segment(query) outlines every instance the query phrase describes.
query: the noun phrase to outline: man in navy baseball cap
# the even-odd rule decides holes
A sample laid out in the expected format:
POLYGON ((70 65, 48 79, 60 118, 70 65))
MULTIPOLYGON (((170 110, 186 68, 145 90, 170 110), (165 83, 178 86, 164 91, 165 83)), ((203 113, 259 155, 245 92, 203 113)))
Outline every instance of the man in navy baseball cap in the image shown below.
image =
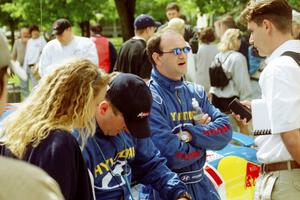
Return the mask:
MULTIPOLYGON (((134 199, 132 193, 130 185, 134 174, 134 179, 137 183, 141 183, 152 186, 157 189, 162 199, 174 199, 191 200, 186 187, 180 180, 176 173, 170 171, 166 164, 165 158, 161 157, 160 153, 151 140, 148 119, 152 103, 152 98, 151 91, 141 77, 127 73, 120 73, 112 78, 104 100, 99 103, 96 115, 97 127, 94 136, 87 139, 82 151, 83 156, 90 172, 94 179, 94 186, 96 199, 134 199)), ((144 191, 141 191, 140 195, 144 196, 144 191)), ((79 134, 74 133, 75 137, 79 134)))
POLYGON ((144 29, 148 27, 153 27, 158 28, 161 24, 161 23, 154 20, 152 16, 146 14, 142 14, 137 17, 136 18, 134 22, 134 25, 135 29, 144 29))
POLYGON ((142 15, 137 16, 134 22, 135 36, 125 42, 122 46, 120 50, 119 55, 115 64, 114 70, 119 72, 130 73, 137 75, 146 80, 150 79, 150 74, 152 69, 152 65, 149 60, 147 56, 146 49, 146 43, 148 40, 154 33, 160 24, 160 23, 156 21, 150 15, 144 14, 140 14, 142 15))
POLYGON ((152 96, 150 90, 146 84, 143 79, 135 75, 127 73, 120 73, 112 80, 109 86, 106 96, 107 101, 109 101, 114 108, 120 112, 124 119, 125 125, 132 136, 139 138, 143 138, 151 136, 148 120, 152 103, 152 96))

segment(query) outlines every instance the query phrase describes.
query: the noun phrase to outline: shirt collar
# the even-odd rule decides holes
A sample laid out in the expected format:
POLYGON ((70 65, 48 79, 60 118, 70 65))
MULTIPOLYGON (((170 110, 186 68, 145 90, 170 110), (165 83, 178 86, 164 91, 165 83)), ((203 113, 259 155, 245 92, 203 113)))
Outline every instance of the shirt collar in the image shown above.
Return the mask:
POLYGON ((288 40, 282 44, 272 52, 272 54, 268 57, 267 57, 265 61, 266 63, 267 64, 273 60, 274 59, 281 56, 284 52, 288 50, 288 51, 299 52, 300 54, 300 41, 298 40, 288 40))
POLYGON ((133 39, 140 40, 142 40, 146 42, 146 41, 143 37, 139 36, 134 36, 133 39))
POLYGON ((176 91, 175 90, 182 87, 183 85, 183 79, 175 81, 176 80, 172 80, 161 74, 156 68, 157 67, 153 67, 151 74, 151 77, 161 85, 161 86, 166 88, 172 91, 176 91))

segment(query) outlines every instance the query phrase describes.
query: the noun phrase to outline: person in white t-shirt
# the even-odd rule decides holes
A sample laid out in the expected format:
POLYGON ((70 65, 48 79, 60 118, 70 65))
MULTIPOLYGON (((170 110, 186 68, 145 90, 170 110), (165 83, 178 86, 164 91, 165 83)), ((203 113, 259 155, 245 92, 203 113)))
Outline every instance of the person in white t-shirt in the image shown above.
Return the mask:
POLYGON ((71 23, 66 19, 61 18, 54 22, 52 29, 53 29, 53 33, 57 38, 47 43, 42 52, 39 64, 39 72, 42 77, 46 76, 55 69, 58 64, 67 59, 76 58, 84 58, 90 60, 93 64, 98 64, 98 59, 97 50, 95 44, 88 38, 76 36, 73 33, 71 23))
POLYGON ((40 56, 42 52, 43 47, 46 45, 46 42, 42 35, 41 37, 40 35, 40 31, 38 26, 34 25, 29 28, 30 35, 31 33, 31 37, 28 41, 26 47, 24 62, 23 66, 27 74, 28 78, 25 85, 24 86, 23 90, 23 94, 26 98, 29 94, 29 79, 31 82, 31 86, 33 87, 37 85, 37 81, 35 77, 34 76, 32 71, 34 67, 39 61, 40 56))
MULTIPOLYGON (((300 80, 300 67, 292 57, 288 56, 281 56, 284 52, 288 51, 300 53, 300 40, 294 40, 291 33, 292 21, 292 9, 286 0, 263 0, 250 3, 242 13, 241 18, 247 21, 248 27, 251 34, 249 41, 257 48, 260 56, 267 56, 265 61, 267 65, 261 74, 259 84, 262 90, 262 100, 265 101, 271 127, 271 135, 258 136, 255 140, 258 149, 257 154, 258 160, 263 163, 261 167, 261 174, 259 179, 256 183, 256 189, 255 198, 260 199, 287 199, 292 200, 299 199, 300 191, 297 185, 300 181, 300 80)), ((245 106, 248 103, 244 102, 245 106)))

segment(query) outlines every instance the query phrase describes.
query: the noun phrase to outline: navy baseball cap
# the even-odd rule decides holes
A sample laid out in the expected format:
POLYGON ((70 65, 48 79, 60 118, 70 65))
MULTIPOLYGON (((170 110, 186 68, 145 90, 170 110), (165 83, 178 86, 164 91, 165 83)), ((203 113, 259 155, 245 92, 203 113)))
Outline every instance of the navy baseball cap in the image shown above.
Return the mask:
POLYGON ((127 127, 129 131, 134 137, 139 138, 143 138, 150 137, 151 133, 149 125, 149 116, 152 104, 152 97, 151 92, 149 88, 146 84, 143 79, 136 75, 127 73, 120 73, 114 78, 112 80, 110 84, 106 95, 109 101, 122 113, 127 127))
POLYGON ((162 24, 161 23, 154 20, 152 16, 146 14, 142 14, 137 17, 136 18, 134 22, 134 28, 137 29, 144 29, 148 27, 158 27, 162 24))
POLYGON ((59 19, 53 23, 52 30, 52 34, 55 35, 61 35, 64 31, 65 30, 70 27, 71 27, 71 23, 66 19, 62 18, 63 19, 59 19))

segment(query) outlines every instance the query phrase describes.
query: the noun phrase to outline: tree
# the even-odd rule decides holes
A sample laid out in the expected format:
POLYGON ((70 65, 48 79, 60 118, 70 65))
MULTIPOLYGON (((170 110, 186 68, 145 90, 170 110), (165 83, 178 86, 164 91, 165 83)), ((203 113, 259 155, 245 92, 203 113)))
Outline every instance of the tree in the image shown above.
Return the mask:
POLYGON ((20 21, 16 18, 13 18, 10 14, 9 12, 5 11, 6 10, 2 7, 7 3, 11 3, 13 1, 11 0, 2 0, 0 6, 0 24, 5 24, 9 29, 11 33, 11 44, 13 44, 15 40, 14 33, 16 29, 18 21, 20 21))
POLYGON ((14 0, 2 5, 3 10, 11 14, 12 17, 16 19, 22 19, 21 23, 34 24, 41 25, 44 30, 50 30, 51 26, 54 21, 59 18, 68 18, 73 24, 78 23, 82 29, 82 35, 87 35, 89 30, 90 29, 85 28, 90 26, 86 25, 88 20, 95 18, 95 10, 99 8, 99 0, 87 0, 89 1, 81 0, 34 0, 30 1, 26 0, 14 0))
POLYGON ((135 8, 136 0, 115 0, 115 4, 120 18, 120 20, 122 30, 123 40, 125 41, 129 39, 133 36, 134 36, 134 27, 133 29, 134 20, 135 8))
MULTIPOLYGON (((133 25, 134 21, 134 17, 142 13, 150 14, 157 20, 163 23, 166 21, 165 10, 166 5, 171 1, 169 0, 153 0, 151 1, 139 0, 58 0, 0 0, 0 24, 9 27, 12 32, 18 27, 25 25, 35 24, 40 25, 42 30, 50 30, 53 22, 57 19, 62 17, 67 18, 75 25, 79 25, 82 35, 88 36, 89 32, 89 23, 100 20, 97 16, 101 16, 101 21, 105 21, 106 23, 115 24, 119 19, 122 29, 123 39, 126 40, 134 35, 134 29, 133 25)), ((238 16, 240 12, 246 5, 249 0, 208 0, 174 0, 181 8, 181 12, 187 17, 189 24, 195 24, 199 11, 201 14, 208 13, 215 16, 219 16, 228 13, 236 17, 238 16)), ((300 0, 289 0, 290 5, 295 9, 300 11, 300 0)))

